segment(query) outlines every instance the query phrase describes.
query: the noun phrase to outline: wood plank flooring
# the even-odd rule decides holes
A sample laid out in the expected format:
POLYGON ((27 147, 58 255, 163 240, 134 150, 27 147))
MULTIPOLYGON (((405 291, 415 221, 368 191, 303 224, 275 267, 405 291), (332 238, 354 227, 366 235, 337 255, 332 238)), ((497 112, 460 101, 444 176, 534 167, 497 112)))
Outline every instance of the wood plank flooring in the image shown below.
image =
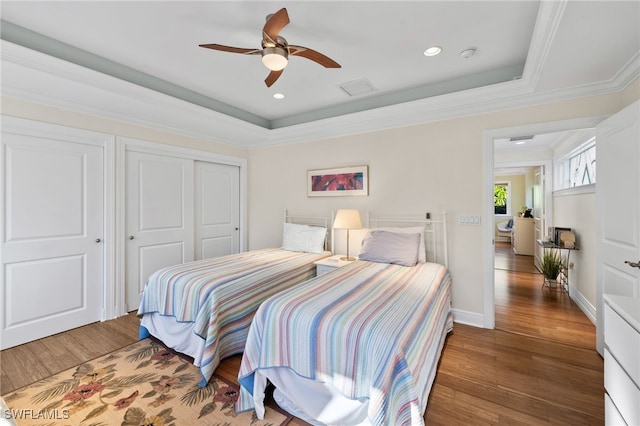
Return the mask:
POLYGON ((495 257, 495 329, 546 339, 590 349, 596 348, 595 327, 575 303, 570 300, 568 294, 542 287, 543 277, 533 265, 533 257, 514 255, 508 243, 497 243, 495 257))
MULTIPOLYGON (((487 330, 456 323, 453 332, 447 339, 424 417, 427 424, 442 425, 471 424, 475 425, 522 424, 603 425, 604 419, 603 359, 595 351, 595 328, 579 309, 564 294, 543 292, 539 273, 519 271, 515 264, 524 263, 527 259, 507 259, 508 250, 500 256, 498 246, 496 253, 496 330, 487 330), (510 271, 497 267, 511 264, 510 271)), ((93 324, 0 352, 0 390, 3 394, 137 341, 139 320, 133 313, 115 320, 93 324)), ((239 354, 223 360, 217 371, 223 377, 236 382, 241 358, 239 354)), ((296 419, 290 425, 307 425, 303 421, 296 419)))

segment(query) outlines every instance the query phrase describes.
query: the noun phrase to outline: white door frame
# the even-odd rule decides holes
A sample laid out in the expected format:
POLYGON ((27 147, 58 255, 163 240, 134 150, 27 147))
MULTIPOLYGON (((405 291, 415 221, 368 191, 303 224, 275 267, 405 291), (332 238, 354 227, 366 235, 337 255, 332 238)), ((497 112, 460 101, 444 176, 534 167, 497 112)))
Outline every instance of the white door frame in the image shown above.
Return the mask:
POLYGON ((243 158, 192 149, 131 138, 117 136, 116 141, 115 161, 118 166, 116 179, 115 194, 117 208, 115 226, 117 254, 116 261, 114 292, 111 306, 113 314, 112 318, 127 314, 126 309, 125 267, 126 259, 126 162, 126 151, 133 151, 178 157, 188 159, 205 161, 235 166, 239 167, 240 177, 240 212, 239 216, 240 230, 240 251, 246 250, 247 235, 247 160, 243 158))
MULTIPOLYGON (((607 117, 605 116, 590 117, 574 119, 487 130, 483 132, 483 202, 482 213, 487 219, 483 221, 482 230, 483 240, 482 244, 483 260, 483 281, 484 285, 483 318, 483 327, 490 329, 495 328, 494 275, 494 221, 488 219, 494 217, 493 195, 494 179, 494 140, 527 134, 535 134, 550 133, 587 128, 593 128, 607 117)), ((552 202, 547 207, 547 220, 551 223, 553 218, 551 214, 552 202)), ((552 187, 547 189, 552 192, 552 187)))

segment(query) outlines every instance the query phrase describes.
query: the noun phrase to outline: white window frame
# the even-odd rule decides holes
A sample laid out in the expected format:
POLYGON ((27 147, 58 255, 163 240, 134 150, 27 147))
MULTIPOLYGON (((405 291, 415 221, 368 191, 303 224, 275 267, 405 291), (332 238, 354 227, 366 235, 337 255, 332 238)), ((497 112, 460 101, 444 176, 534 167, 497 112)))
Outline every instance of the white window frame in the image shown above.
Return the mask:
POLYGON ((594 135, 586 141, 575 148, 565 155, 559 158, 554 161, 554 194, 559 191, 565 192, 577 190, 582 192, 586 189, 595 187, 595 183, 581 185, 575 186, 571 186, 571 172, 570 164, 572 159, 586 151, 596 146, 596 139, 594 135))
POLYGON ((494 183, 494 188, 498 185, 505 185, 507 188, 507 194, 506 213, 504 214, 496 214, 495 211, 495 202, 494 205, 494 213, 495 217, 503 217, 512 216, 511 211, 511 200, 512 202, 511 193, 511 181, 509 180, 496 180, 494 183))

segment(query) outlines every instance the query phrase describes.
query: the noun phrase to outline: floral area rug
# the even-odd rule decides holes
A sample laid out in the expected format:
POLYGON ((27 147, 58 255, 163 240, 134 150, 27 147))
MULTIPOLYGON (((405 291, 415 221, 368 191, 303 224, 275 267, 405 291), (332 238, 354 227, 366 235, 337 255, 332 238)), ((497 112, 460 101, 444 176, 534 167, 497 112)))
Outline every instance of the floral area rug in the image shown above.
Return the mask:
POLYGON ((273 426, 286 424, 291 420, 291 416, 267 407, 264 420, 256 419, 255 410, 236 414, 234 406, 238 393, 238 386, 214 375, 207 387, 202 388, 198 384, 201 379, 198 368, 172 351, 150 339, 145 339, 122 349, 2 396, 9 409, 4 411, 4 418, 10 417, 19 425, 78 425, 87 426, 120 425, 127 426, 150 425, 161 426, 222 425, 229 426, 238 425, 273 426))

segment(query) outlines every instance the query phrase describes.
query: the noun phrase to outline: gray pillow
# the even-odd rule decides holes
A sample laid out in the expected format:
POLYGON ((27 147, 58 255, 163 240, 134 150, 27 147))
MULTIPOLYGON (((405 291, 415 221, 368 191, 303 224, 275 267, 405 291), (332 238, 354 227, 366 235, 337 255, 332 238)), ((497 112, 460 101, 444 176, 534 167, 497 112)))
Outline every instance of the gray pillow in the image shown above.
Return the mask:
POLYGON ((372 230, 364 238, 362 244, 362 248, 359 255, 359 260, 365 260, 374 262, 396 264, 407 266, 415 266, 418 261, 418 254, 420 243, 420 234, 397 233, 379 230, 372 230))

